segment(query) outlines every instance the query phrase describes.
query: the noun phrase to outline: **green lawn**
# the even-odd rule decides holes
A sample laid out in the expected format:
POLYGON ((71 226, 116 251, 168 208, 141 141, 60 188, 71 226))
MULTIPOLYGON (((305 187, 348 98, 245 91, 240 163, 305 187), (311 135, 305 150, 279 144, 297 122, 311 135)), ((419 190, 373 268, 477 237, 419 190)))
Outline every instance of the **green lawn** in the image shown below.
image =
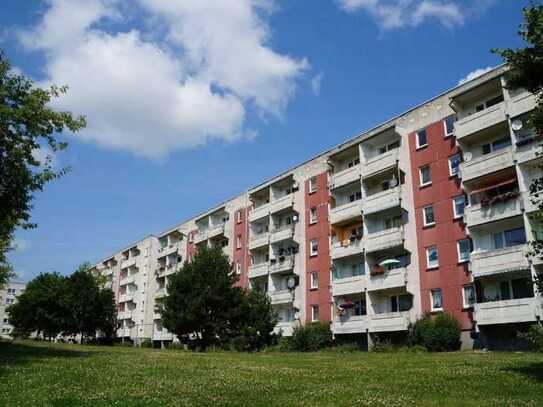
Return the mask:
POLYGON ((273 406, 288 405, 407 406, 411 405, 440 406, 448 405, 475 406, 522 405, 543 406, 543 355, 528 353, 471 353, 425 354, 400 353, 388 354, 367 353, 265 354, 212 353, 200 354, 187 352, 136 348, 51 345, 29 342, 14 344, 0 341, 0 406, 38 406, 47 405, 62 406, 87 405, 91 406, 164 405, 178 406, 219 405, 273 406))

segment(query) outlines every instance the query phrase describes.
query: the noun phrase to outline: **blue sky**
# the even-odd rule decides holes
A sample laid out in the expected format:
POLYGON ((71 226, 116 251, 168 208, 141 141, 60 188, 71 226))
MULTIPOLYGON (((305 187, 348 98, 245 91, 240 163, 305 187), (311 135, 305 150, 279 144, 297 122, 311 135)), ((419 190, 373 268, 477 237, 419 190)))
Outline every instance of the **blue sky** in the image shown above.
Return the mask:
POLYGON ((158 233, 179 222, 452 87, 471 72, 500 64, 500 59, 488 51, 493 47, 515 47, 521 45, 517 33, 523 1, 367 0, 274 1, 270 0, 179 1, 139 0, 129 4, 124 0, 63 0, 35 1, 3 0, 0 12, 0 45, 17 68, 41 84, 68 83, 71 94, 54 106, 88 115, 89 127, 80 135, 65 135, 70 148, 54 158, 58 166, 71 165, 72 171, 36 195, 33 219, 40 226, 35 230, 17 232, 18 249, 8 256, 24 281, 44 271, 70 272, 84 260, 93 262, 150 233, 158 233))

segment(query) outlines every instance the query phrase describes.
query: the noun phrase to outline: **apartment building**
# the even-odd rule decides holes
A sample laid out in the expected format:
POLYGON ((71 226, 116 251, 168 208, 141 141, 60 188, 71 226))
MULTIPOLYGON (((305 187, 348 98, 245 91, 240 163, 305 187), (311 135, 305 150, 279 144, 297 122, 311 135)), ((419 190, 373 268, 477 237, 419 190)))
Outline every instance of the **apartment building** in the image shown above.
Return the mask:
POLYGON ((151 235, 94 266, 96 271, 106 276, 116 295, 119 313, 118 337, 133 341, 148 339, 161 342, 175 339, 161 325, 158 300, 167 294, 168 276, 176 272, 183 261, 189 261, 200 246, 219 247, 230 257, 241 286, 266 292, 280 319, 275 331, 289 336, 296 326, 310 321, 327 321, 336 338, 364 343, 368 348, 376 338, 404 342, 410 325, 424 313, 451 312, 462 325, 462 345, 467 348, 477 346, 504 347, 513 346, 517 330, 541 319, 542 311, 541 297, 534 288, 534 276, 543 270, 543 261, 528 257, 528 241, 541 233, 537 209, 530 200, 529 184, 540 175, 537 137, 527 124, 526 116, 535 106, 535 96, 521 90, 507 90, 504 65, 412 109, 241 194, 158 235, 151 235))
POLYGON ((24 291, 26 287, 26 283, 16 282, 8 282, 2 291, 0 289, 0 338, 4 338, 6 339, 11 338, 11 333, 13 328, 9 322, 9 316, 5 309, 16 302, 18 296, 24 291))

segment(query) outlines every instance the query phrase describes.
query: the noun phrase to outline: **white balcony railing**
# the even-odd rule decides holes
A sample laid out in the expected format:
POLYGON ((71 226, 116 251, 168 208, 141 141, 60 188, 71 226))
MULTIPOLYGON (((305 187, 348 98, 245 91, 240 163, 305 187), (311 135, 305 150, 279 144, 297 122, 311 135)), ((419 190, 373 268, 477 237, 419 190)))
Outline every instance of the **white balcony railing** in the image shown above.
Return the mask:
POLYGON ((127 293, 119 295, 119 303, 124 303, 133 301, 134 297, 132 293, 127 293))
POLYGON ((408 329, 409 321, 408 312, 396 312, 392 313, 384 313, 371 315, 370 328, 370 332, 384 332, 403 331, 408 329))
POLYGON ((367 252, 373 252, 395 247, 399 246, 403 246, 404 240, 404 231, 403 227, 397 227, 373 233, 367 235, 365 247, 367 252))
POLYGON ((509 115, 514 118, 518 116, 531 111, 535 108, 536 104, 536 98, 534 94, 528 92, 524 92, 510 99, 509 104, 509 115))
POLYGON ((120 280, 120 285, 122 286, 130 284, 133 284, 135 281, 135 275, 128 275, 120 280))
POLYGON ((270 268, 269 266, 270 273, 279 273, 289 271, 293 269, 294 267, 294 257, 295 256, 292 255, 288 256, 279 256, 275 261, 270 263, 270 268))
POLYGON ((366 316, 359 316, 337 317, 334 318, 332 327, 334 334, 342 334, 361 333, 365 333, 369 328, 369 318, 366 314, 366 316))
POLYGON ((157 289, 155 293, 155 298, 158 299, 163 298, 167 296, 167 290, 164 288, 159 288, 161 289, 157 289))
POLYGON ((250 222, 251 222, 262 219, 270 214, 270 206, 272 206, 268 203, 252 209, 249 214, 249 218, 250 222))
POLYGON ((354 241, 342 242, 337 242, 332 245, 331 254, 332 259, 336 259, 362 253, 364 245, 362 239, 352 240, 354 241))
POLYGON ((405 287, 407 283, 407 268, 404 267, 390 270, 386 270, 382 273, 370 273, 368 285, 368 291, 386 290, 388 289, 405 287))
POLYGON ((136 258, 135 256, 121 261, 121 269, 123 269, 131 267, 135 265, 136 263, 136 258))
POLYGON ((358 200, 353 202, 352 202, 333 208, 330 213, 330 222, 332 225, 348 221, 362 216, 362 200, 358 200))
POLYGON ((268 295, 269 295, 271 303, 275 305, 276 304, 285 304, 289 303, 293 301, 293 295, 291 291, 287 289, 285 290, 280 290, 270 291, 268 295))
POLYGON ((294 202, 294 196, 293 194, 289 194, 284 196, 273 201, 272 201, 270 209, 270 213, 276 213, 280 211, 284 210, 293 206, 294 202))
POLYGON ((400 206, 401 198, 401 189, 399 186, 394 188, 387 190, 365 197, 364 202, 363 209, 364 215, 366 215, 386 210, 392 208, 400 206))
POLYGON ((464 182, 473 179, 508 168, 514 165, 512 152, 512 148, 508 147, 489 154, 478 157, 469 161, 462 162, 460 165, 460 171, 461 177, 464 182))
POLYGON ((471 270, 474 278, 507 272, 525 270, 529 268, 529 263, 526 256, 527 250, 527 245, 518 245, 500 249, 471 253, 470 259, 471 261, 471 270))
POLYGON ((292 239, 294 236, 294 228, 291 224, 289 226, 273 229, 270 236, 270 242, 272 243, 276 243, 285 240, 292 239))
POLYGON ((356 181, 360 179, 360 166, 359 164, 343 170, 337 173, 331 175, 330 180, 330 185, 332 189, 341 187, 356 181))
POLYGON ((208 232, 208 238, 211 238, 216 237, 222 235, 226 234, 225 233, 226 226, 225 223, 221 223, 221 224, 211 226, 208 232))
POLYGON ((292 336, 293 331, 294 327, 294 321, 281 321, 276 324, 276 325, 274 329, 274 333, 278 334, 280 333, 284 336, 292 336))
POLYGON ((332 296, 340 296, 352 294, 362 293, 366 290, 367 284, 367 279, 366 275, 358 275, 353 277, 341 278, 334 278, 332 284, 332 296))
POLYGON ((468 227, 474 226, 507 218, 521 214, 522 203, 520 197, 515 197, 506 201, 486 205, 484 206, 480 204, 472 205, 465 208, 464 218, 465 222, 468 227))
POLYGON ((475 304, 475 319, 478 325, 503 324, 513 323, 530 322, 537 320, 537 303, 535 298, 525 298, 521 299, 515 299, 482 303, 475 304))
POLYGON ((265 246, 269 244, 269 239, 270 235, 267 231, 263 233, 257 234, 251 234, 249 242, 249 249, 254 249, 265 246))
POLYGON ((254 264, 249 267, 249 278, 254 278, 258 277, 265 276, 268 274, 269 270, 269 264, 268 262, 264 262, 262 263, 254 264))
POLYGON ((397 165, 399 158, 399 148, 388 151, 388 152, 369 159, 365 162, 362 173, 362 178, 367 178, 384 171, 388 169, 397 165))
POLYGON ((455 135, 458 141, 470 135, 498 124, 506 121, 507 119, 504 107, 504 102, 501 103, 466 117, 456 122, 455 123, 455 135))

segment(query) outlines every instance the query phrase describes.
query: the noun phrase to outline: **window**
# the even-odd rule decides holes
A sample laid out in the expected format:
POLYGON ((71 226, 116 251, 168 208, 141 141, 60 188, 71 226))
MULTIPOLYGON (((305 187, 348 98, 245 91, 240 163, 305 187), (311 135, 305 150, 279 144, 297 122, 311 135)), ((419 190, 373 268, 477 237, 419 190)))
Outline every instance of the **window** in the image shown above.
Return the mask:
POLYGON ((236 221, 237 223, 241 223, 242 221, 242 211, 240 210, 239 209, 236 213, 236 221))
POLYGON ((349 195, 349 202, 354 202, 358 200, 362 199, 362 195, 361 191, 356 191, 349 195))
POLYGON ((16 290, 12 288, 11 288, 7 290, 7 294, 12 294, 13 296, 16 292, 16 290))
POLYGON ((442 291, 439 287, 435 289, 431 290, 431 310, 434 311, 439 311, 443 309, 442 298, 442 291))
POLYGON ((469 239, 462 239, 457 242, 458 262, 461 262, 460 263, 469 261, 470 258, 471 246, 469 239))
POLYGON ((439 266, 438 257, 438 253, 437 246, 431 246, 427 248, 426 247, 427 267, 428 269, 435 268, 439 266))
POLYGON ((419 149, 424 147, 428 145, 428 142, 426 129, 425 129, 418 131, 416 134, 416 148, 419 149))
POLYGON ((237 275, 241 274, 241 264, 238 262, 236 262, 236 265, 235 270, 236 274, 239 274, 237 275))
POLYGON ((398 140, 393 142, 382 146, 378 148, 379 155, 384 154, 389 151, 396 149, 400 147, 400 141, 398 140))
POLYGON ((520 228, 512 229, 497 233, 493 234, 494 246, 495 249, 500 249, 505 247, 509 247, 519 245, 526 243, 526 238, 524 226, 520 228))
POLYGON ((319 306, 317 305, 312 305, 311 308, 311 318, 312 322, 320 321, 319 320, 319 306))
POLYGON ((423 213, 423 220, 424 226, 428 226, 435 225, 435 217, 433 207, 434 206, 430 205, 428 206, 427 206, 422 209, 423 213))
POLYGON ((450 176, 457 176, 459 173, 461 158, 460 154, 456 154, 452 156, 450 156, 448 161, 449 167, 449 172, 450 176))
POLYGON ((317 223, 318 220, 317 209, 316 207, 310 209, 310 224, 314 224, 317 223))
POLYGON ((494 141, 493 142, 484 144, 481 146, 483 155, 489 154, 492 152, 500 150, 505 148, 511 145, 512 144, 511 139, 509 136, 507 136, 494 141))
POLYGON ((398 312, 409 311, 412 307, 412 296, 409 294, 404 294, 402 295, 397 295, 390 297, 391 312, 398 312))
POLYGON ((347 168, 351 168, 361 163, 359 158, 354 158, 354 159, 349 161, 347 164, 347 168))
POLYGON ((419 168, 420 180, 420 186, 425 186, 431 184, 432 180, 431 175, 431 169, 429 165, 426 165, 426 166, 419 168))
POLYGON ((445 137, 448 137, 453 135, 454 133, 454 127, 455 117, 453 116, 448 116, 444 121, 445 137))
POLYGON ((311 289, 317 289, 318 287, 318 273, 317 271, 313 271, 310 275, 310 279, 311 289))
POLYGON ((384 220, 384 229, 387 230, 400 227, 402 222, 401 221, 401 216, 393 216, 395 217, 388 218, 384 220))
POLYGON ((472 308, 475 303, 475 291, 473 285, 467 285, 463 287, 463 304, 464 308, 472 308))
POLYGON ((236 240, 236 247, 237 249, 241 249, 242 245, 241 240, 241 235, 237 235, 236 240))
POLYGON ((6 304, 10 304, 14 303, 14 299, 10 298, 7 298, 6 300, 6 304))
POLYGON ((310 256, 314 256, 318 255, 318 240, 314 239, 316 240, 311 240, 310 245, 310 256))
POLYGON ((316 192, 317 190, 317 177, 311 177, 309 180, 309 192, 310 194, 316 192))
POLYGON ((454 219, 459 218, 463 216, 464 214, 466 199, 465 195, 459 195, 461 196, 454 197, 453 200, 453 207, 454 219))

